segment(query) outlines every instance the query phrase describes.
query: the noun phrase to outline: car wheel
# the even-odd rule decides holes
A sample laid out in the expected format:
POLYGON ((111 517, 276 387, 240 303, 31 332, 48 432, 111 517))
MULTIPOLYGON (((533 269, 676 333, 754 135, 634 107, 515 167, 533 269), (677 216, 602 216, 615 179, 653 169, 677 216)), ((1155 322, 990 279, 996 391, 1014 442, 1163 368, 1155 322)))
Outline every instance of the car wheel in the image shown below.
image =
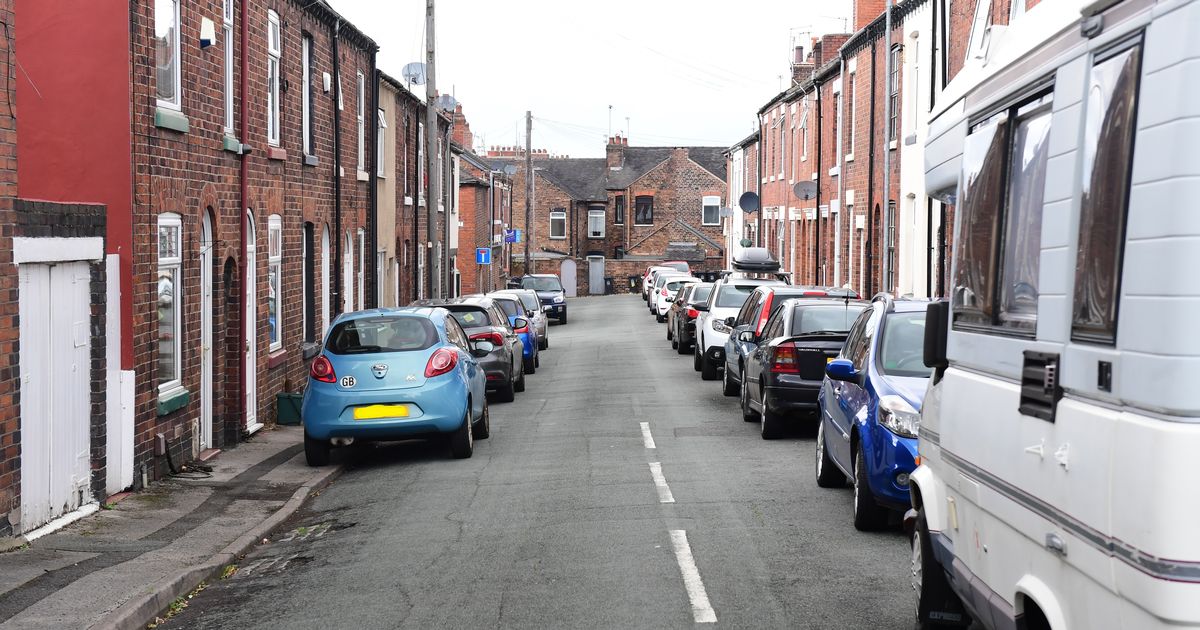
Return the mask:
POLYGON ((722 393, 726 396, 731 397, 739 395, 740 385, 733 382, 730 376, 730 371, 728 368, 723 371, 722 382, 722 393))
POLYGON ((746 422, 759 422, 759 414, 751 409, 748 393, 748 388, 745 382, 745 375, 743 371, 741 375, 742 379, 742 385, 740 389, 740 406, 743 420, 746 422))
POLYGON ((523 374, 536 374, 537 364, 536 357, 523 359, 524 367, 523 374))
POLYGON ((700 342, 694 343, 693 352, 694 357, 693 366, 695 371, 701 371, 700 342))
POLYGON ((559 323, 565 325, 567 322, 567 317, 564 313, 559 320, 559 323))
POLYGON ((665 316, 658 314, 656 314, 656 320, 658 323, 662 323, 666 321, 666 320, 665 316))
POLYGON ((474 440, 469 403, 468 408, 463 420, 462 425, 452 434, 450 444, 450 449, 452 457, 456 459, 464 459, 469 458, 473 454, 474 440))
POLYGON ((824 422, 822 418, 819 423, 816 441, 816 480, 819 487, 828 488, 845 487, 846 479, 832 461, 828 454, 825 437, 824 422))
POLYGON ((524 371, 522 371, 518 379, 513 383, 512 388, 514 392, 524 392, 526 389, 526 376, 524 371))
POLYGON ((306 462, 310 467, 318 467, 328 465, 330 458, 330 452, 331 446, 329 440, 321 440, 310 437, 305 431, 304 438, 304 442, 306 462))
POLYGON ((886 525, 887 515, 886 509, 877 504, 869 486, 861 443, 855 446, 853 465, 854 478, 853 483, 853 519, 855 528, 860 531, 875 531, 886 525))
POLYGON ((691 349, 690 344, 682 339, 681 335, 677 332, 675 336, 676 340, 678 340, 677 349, 678 354, 685 355, 689 353, 691 349))
MULTIPOLYGON (((666 338, 668 341, 672 341, 674 337, 673 334, 673 330, 668 317, 666 329, 666 338)), ((672 347, 676 347, 678 345, 674 343, 672 347)))
POLYGON ((486 398, 484 399, 483 410, 480 420, 475 423, 473 427, 473 439, 478 440, 487 439, 490 435, 490 410, 486 398))
POLYGON ((944 572, 934 559, 930 535, 923 509, 918 509, 911 542, 911 582, 915 598, 916 630, 928 630, 966 627, 971 621, 965 611, 961 601, 949 585, 944 572))
POLYGON ((543 337, 539 339, 539 350, 544 350, 548 349, 549 345, 548 337, 543 336, 543 337))
POLYGON ((765 389, 762 394, 760 418, 760 427, 763 440, 772 440, 781 437, 783 430, 783 419, 780 414, 776 413, 770 411, 768 406, 765 389))
POLYGON ((501 387, 496 390, 496 400, 499 402, 510 403, 515 400, 516 384, 520 381, 522 387, 524 387, 523 379, 524 379, 523 371, 518 381, 511 381, 505 386, 501 387))
POLYGON ((703 380, 717 380, 720 376, 716 364, 705 355, 701 354, 701 375, 703 380))

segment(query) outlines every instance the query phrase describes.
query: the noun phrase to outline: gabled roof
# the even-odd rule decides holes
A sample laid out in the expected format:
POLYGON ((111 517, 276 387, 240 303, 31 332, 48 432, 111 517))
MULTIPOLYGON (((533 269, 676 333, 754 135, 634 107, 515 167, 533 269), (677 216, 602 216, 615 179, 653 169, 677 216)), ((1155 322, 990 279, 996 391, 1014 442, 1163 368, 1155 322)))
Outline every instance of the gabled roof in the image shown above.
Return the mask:
MULTIPOLYGON (((608 170, 606 187, 610 190, 619 190, 627 188, 638 179, 668 159, 677 147, 641 147, 627 146, 623 148, 624 162, 622 167, 608 170)), ((724 155, 725 147, 678 147, 686 150, 690 159, 721 180, 726 178, 726 163, 724 155)))

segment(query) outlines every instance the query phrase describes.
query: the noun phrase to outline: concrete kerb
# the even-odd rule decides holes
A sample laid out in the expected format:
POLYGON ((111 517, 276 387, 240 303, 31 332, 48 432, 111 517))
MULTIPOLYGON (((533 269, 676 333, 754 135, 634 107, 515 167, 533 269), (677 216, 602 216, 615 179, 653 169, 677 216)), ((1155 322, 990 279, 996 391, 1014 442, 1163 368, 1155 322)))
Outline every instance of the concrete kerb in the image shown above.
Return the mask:
POLYGON ((278 510, 209 559, 178 574, 174 577, 157 585, 152 592, 130 600, 115 610, 93 627, 98 630, 142 630, 177 598, 185 596, 205 581, 213 578, 221 573, 225 567, 247 552, 274 529, 297 512, 304 504, 312 493, 324 489, 342 472, 342 466, 332 466, 310 482, 297 489, 289 500, 278 510))

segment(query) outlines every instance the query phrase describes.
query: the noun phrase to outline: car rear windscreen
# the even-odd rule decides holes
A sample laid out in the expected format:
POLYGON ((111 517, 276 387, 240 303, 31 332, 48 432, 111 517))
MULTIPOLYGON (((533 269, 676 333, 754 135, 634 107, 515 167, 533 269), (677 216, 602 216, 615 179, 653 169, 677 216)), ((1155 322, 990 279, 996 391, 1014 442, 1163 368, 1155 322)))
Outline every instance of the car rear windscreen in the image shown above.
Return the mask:
POLYGON ((522 303, 527 310, 536 310, 539 306, 539 301, 535 294, 520 293, 522 294, 516 294, 520 299, 522 303))
POLYGON ((532 289, 536 291, 559 291, 563 290, 561 283, 557 277, 524 277, 521 281, 521 288, 528 289, 532 289))
POLYGON ((675 294, 679 289, 681 287, 685 285, 690 283, 690 281, 669 281, 665 287, 671 294, 675 294))
POLYGON ((519 315, 517 304, 511 300, 497 299, 496 302, 504 312, 506 316, 511 317, 519 315))
POLYGON ((904 313, 892 313, 886 318, 880 347, 878 351, 880 367, 885 374, 892 376, 929 377, 932 370, 925 366, 923 359, 926 311, 917 311, 904 313))
POLYGON ((846 333, 865 307, 860 305, 833 304, 829 305, 809 306, 797 306, 792 319, 791 334, 795 335, 825 331, 846 333))
POLYGON ((734 285, 731 284, 722 286, 716 297, 717 302, 714 306, 718 308, 741 308, 750 295, 756 287, 756 285, 734 285))
POLYGON ((487 327, 492 325, 487 313, 484 309, 470 306, 446 306, 458 323, 464 328, 476 328, 487 327))
POLYGON ((678 271, 685 272, 689 272, 689 267, 688 263, 684 262, 677 262, 673 263, 665 263, 664 266, 673 268, 678 271))
POLYGON ((706 301, 711 293, 713 287, 709 285, 707 286, 697 286, 693 291, 689 298, 689 303, 698 303, 706 301))
POLYGON ((325 348, 329 352, 340 355, 416 351, 426 349, 438 342, 438 333, 432 322, 423 317, 411 316, 392 316, 355 319, 336 324, 330 334, 325 348))

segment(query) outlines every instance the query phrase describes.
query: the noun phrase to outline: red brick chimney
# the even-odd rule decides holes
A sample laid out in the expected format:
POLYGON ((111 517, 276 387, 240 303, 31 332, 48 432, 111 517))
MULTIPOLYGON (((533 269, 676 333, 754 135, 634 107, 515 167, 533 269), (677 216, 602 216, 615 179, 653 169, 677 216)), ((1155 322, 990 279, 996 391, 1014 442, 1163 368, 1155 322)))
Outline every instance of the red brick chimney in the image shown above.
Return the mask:
POLYGON ((804 49, 801 45, 794 48, 794 54, 791 67, 792 73, 792 85, 798 84, 808 78, 814 69, 815 66, 811 59, 805 57, 804 49))
POLYGON ((854 0, 853 9, 853 19, 854 31, 856 32, 864 28, 883 13, 885 9, 885 0, 854 0))
POLYGON ((611 168, 619 168, 623 166, 624 162, 624 149, 628 144, 628 139, 618 135, 609 138, 606 147, 607 166, 611 168))
POLYGON ((469 150, 473 149, 473 136, 468 122, 463 112, 462 104, 458 104, 455 109, 453 121, 453 141, 463 147, 469 150))

